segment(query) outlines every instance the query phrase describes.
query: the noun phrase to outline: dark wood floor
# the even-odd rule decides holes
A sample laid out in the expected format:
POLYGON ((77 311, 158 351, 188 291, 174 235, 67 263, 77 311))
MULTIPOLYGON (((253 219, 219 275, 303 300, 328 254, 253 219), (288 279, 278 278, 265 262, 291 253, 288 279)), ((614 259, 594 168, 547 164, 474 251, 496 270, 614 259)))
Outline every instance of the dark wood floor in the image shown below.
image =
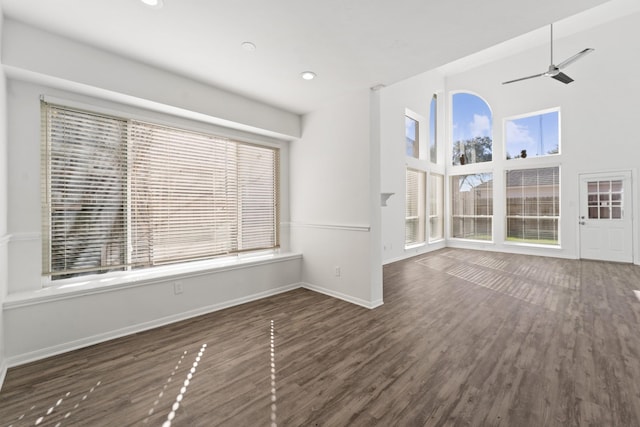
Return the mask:
POLYGON ((9 370, 0 397, 0 424, 4 426, 163 426, 373 426, 640 426, 640 303, 632 291, 640 289, 640 267, 591 261, 576 261, 451 249, 446 249, 384 267, 384 305, 372 311, 306 290, 297 290, 150 331, 101 344, 9 370))

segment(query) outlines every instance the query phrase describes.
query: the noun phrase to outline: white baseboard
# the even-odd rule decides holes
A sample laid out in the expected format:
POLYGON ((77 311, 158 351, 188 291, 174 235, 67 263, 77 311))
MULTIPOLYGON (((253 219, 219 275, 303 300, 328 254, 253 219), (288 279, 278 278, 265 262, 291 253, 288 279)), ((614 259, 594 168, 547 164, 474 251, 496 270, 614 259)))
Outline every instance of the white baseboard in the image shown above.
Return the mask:
POLYGON ((228 301, 203 307, 174 315, 161 318, 69 342, 6 358, 0 365, 0 389, 7 369, 13 367, 28 363, 118 338, 152 329, 195 317, 268 297, 296 289, 303 288, 370 309, 383 305, 383 300, 368 301, 307 283, 295 283, 292 284, 228 301))
POLYGON ((8 369, 7 365, 4 360, 1 360, 0 363, 0 391, 2 388, 2 386, 6 377, 7 369, 8 369))
POLYGON ((5 372, 7 367, 13 367, 78 349, 114 339, 156 328, 180 321, 261 299, 267 297, 290 291, 302 287, 302 283, 295 283, 266 291, 212 305, 207 306, 181 313, 138 324, 96 335, 38 350, 31 352, 18 355, 7 358, 5 362, 5 372))
POLYGON ((355 297, 331 290, 318 286, 307 283, 302 283, 300 287, 319 293, 339 299, 343 300, 347 302, 361 306, 369 309, 373 309, 384 304, 382 300, 368 301, 355 297))

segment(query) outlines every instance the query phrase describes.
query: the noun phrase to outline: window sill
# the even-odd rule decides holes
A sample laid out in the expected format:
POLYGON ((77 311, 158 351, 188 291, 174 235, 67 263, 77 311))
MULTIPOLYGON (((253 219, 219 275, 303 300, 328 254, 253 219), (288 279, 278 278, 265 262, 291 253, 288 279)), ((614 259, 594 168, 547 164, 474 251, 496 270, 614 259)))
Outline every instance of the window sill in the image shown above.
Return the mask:
POLYGON ((562 249, 561 245, 559 244, 545 244, 533 243, 513 241, 505 241, 504 244, 506 245, 513 246, 528 247, 548 249, 553 249, 558 250, 562 249))
POLYGON ((38 290, 10 294, 6 297, 3 305, 4 309, 16 308, 39 303, 95 294, 165 282, 171 280, 204 275, 287 261, 302 258, 302 253, 286 253, 284 254, 276 254, 236 257, 159 267, 143 270, 118 273, 107 276, 94 276, 84 280, 80 278, 63 283, 50 285, 38 290))
POLYGON ((405 251, 413 250, 419 248, 427 246, 425 242, 421 242, 423 243, 419 243, 408 245, 407 244, 404 248, 405 251))
POLYGON ((468 242, 486 244, 492 244, 496 243, 492 240, 488 240, 476 239, 466 238, 452 237, 448 240, 455 241, 468 242))

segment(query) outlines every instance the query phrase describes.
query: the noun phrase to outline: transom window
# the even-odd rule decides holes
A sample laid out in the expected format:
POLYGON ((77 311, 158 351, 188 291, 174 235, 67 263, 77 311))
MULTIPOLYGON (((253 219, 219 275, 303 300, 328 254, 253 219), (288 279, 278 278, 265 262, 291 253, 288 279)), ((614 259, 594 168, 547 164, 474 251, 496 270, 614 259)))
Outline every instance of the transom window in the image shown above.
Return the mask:
POLYGON ((405 152, 407 156, 412 157, 418 159, 420 155, 419 144, 419 121, 409 116, 405 116, 405 139, 406 143, 405 147, 405 152))
POLYGON ((546 156, 559 154, 560 144, 559 119, 559 111, 556 110, 548 112, 529 115, 522 117, 505 120, 505 136, 506 158, 511 159, 546 156))
POLYGON ((89 112, 43 103, 43 228, 43 275, 56 279, 199 260, 246 251, 278 248, 278 202, 279 150, 191 131, 89 112))

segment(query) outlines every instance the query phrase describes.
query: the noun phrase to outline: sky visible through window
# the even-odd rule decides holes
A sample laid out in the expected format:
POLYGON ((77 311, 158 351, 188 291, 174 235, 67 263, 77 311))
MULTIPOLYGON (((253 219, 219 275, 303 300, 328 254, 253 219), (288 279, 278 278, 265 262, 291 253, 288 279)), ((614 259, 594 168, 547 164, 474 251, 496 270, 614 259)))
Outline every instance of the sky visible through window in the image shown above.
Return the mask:
POLYGON ((430 150, 430 159, 432 163, 437 163, 437 135, 436 131, 437 127, 437 96, 434 94, 431 101, 430 106, 429 130, 430 150))
POLYGON ((405 139, 406 143, 405 148, 405 154, 411 157, 418 158, 419 156, 418 126, 418 122, 414 119, 405 115, 405 139))
POLYGON ((516 119, 507 120, 505 124, 507 159, 522 157, 522 150, 526 150, 526 157, 543 156, 553 154, 557 154, 559 150, 559 115, 558 111, 553 111, 545 113, 533 115, 516 119))
POLYGON ((463 141, 472 139, 476 137, 491 137, 491 119, 492 115, 488 106, 481 98, 469 93, 457 93, 453 95, 453 124, 452 128, 453 134, 453 141, 463 141))

